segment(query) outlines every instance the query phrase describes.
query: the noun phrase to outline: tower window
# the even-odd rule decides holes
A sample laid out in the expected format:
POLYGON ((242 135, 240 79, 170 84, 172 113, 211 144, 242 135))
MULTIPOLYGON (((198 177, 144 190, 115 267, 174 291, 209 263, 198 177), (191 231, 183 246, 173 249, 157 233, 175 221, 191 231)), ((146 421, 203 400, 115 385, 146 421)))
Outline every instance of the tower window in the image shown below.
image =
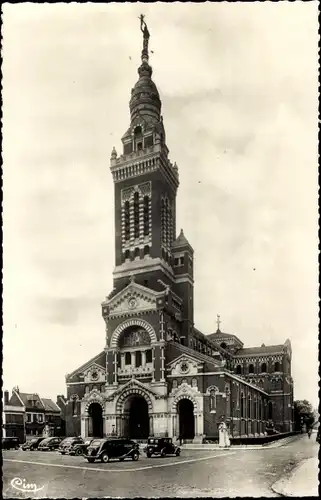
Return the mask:
POLYGON ((138 142, 137 145, 137 151, 141 151, 143 148, 143 146, 142 142, 138 142))
POLYGON ((255 365, 251 364, 249 366, 249 373, 254 373, 254 366, 255 365))
POLYGON ((136 126, 134 131, 134 135, 136 138, 141 136, 142 134, 142 130, 141 126, 136 126))
POLYGON ((150 251, 150 249, 148 245, 147 244, 144 248, 144 256, 149 255, 150 251))
POLYGON ((130 258, 130 251, 127 249, 125 252, 125 260, 129 260, 130 258))
POLYGON ((149 233, 149 197, 145 195, 144 200, 143 214, 144 216, 144 234, 146 237, 149 233))
POLYGON ((151 363, 152 361, 152 350, 147 350, 146 353, 146 363, 151 363))
POLYGON ((124 213, 125 231, 125 239, 126 241, 130 239, 130 206, 129 201, 126 201, 124 207, 124 213))
POLYGON ((179 260, 180 259, 176 258, 174 260, 174 266, 178 266, 179 264, 179 260))
POLYGON ((238 374, 242 374, 242 369, 241 365, 237 365, 236 369, 236 373, 238 374))
POLYGON ((184 257, 180 257, 180 265, 184 265, 184 257))
POLYGON ((142 363, 142 358, 141 353, 142 352, 138 351, 136 353, 135 361, 135 365, 136 367, 140 367, 142 363))
POLYGON ((280 370, 280 364, 279 362, 275 362, 274 366, 274 370, 275 372, 279 372, 280 370))
POLYGON ((139 238, 139 193, 137 192, 135 192, 134 197, 134 235, 135 239, 139 238))
POLYGON ((134 252, 135 259, 140 257, 140 249, 139 248, 135 248, 135 254, 134 252))
POLYGON ((130 365, 131 363, 131 354, 130 352, 126 352, 125 355, 125 365, 130 365))

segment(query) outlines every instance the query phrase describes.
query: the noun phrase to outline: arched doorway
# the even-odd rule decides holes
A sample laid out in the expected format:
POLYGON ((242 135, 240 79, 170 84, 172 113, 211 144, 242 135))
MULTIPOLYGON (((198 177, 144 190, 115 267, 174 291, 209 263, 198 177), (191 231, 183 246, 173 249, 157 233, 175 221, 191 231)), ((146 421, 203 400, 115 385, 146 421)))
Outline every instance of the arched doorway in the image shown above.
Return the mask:
POLYGON ((124 434, 130 438, 143 439, 147 438, 149 435, 149 423, 148 404, 146 400, 143 396, 134 394, 136 395, 129 396, 125 402, 124 409, 125 419, 125 423, 124 434))
POLYGON ((177 405, 177 410, 179 417, 179 434, 182 439, 193 439, 195 436, 194 412, 194 406, 191 400, 183 398, 179 401, 177 405))
POLYGON ((89 407, 88 411, 89 417, 89 423, 88 436, 91 437, 103 437, 103 425, 102 408, 100 404, 98 403, 92 403, 89 407))

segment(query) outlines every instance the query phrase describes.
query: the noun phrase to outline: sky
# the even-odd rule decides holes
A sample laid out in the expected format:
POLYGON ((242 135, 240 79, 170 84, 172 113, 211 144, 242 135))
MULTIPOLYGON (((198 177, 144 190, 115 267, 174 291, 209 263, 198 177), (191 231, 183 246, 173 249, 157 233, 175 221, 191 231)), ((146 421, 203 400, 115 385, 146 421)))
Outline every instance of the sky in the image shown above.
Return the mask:
POLYGON ((195 252, 195 326, 205 334, 216 330, 216 314, 221 314, 221 330, 237 335, 247 347, 265 344, 282 344, 288 337, 293 345, 292 374, 295 384, 295 399, 307 399, 317 406, 318 361, 317 172, 317 2, 160 3, 150 4, 31 4, 3 4, 3 232, 3 288, 4 388, 11 390, 17 384, 22 392, 36 392, 47 398, 66 393, 65 376, 104 349, 105 327, 101 314, 101 303, 111 290, 114 261, 113 183, 109 163, 113 145, 120 154, 121 138, 129 126, 129 92, 136 82, 142 44, 138 16, 144 12, 150 33, 151 65, 162 102, 162 111, 171 161, 177 161, 180 179, 177 201, 177 233, 182 227, 195 252))

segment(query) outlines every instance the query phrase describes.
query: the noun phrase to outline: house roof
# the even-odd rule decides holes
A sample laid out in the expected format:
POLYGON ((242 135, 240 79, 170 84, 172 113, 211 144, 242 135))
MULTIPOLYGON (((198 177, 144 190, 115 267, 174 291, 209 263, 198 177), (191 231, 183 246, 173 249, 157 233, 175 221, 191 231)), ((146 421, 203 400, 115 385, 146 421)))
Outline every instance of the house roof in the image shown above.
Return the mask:
POLYGON ((44 406, 38 394, 34 393, 26 393, 18 392, 19 396, 23 403, 26 407, 30 407, 30 401, 34 401, 37 403, 38 401, 38 405, 35 405, 42 408, 43 410, 44 408, 44 406))
POLYGON ((282 353, 284 348, 283 344, 279 345, 272 345, 266 346, 264 345, 260 347, 255 347, 243 348, 237 351, 235 355, 236 357, 240 356, 244 356, 258 354, 256 355, 265 354, 282 353))
POLYGON ((61 411, 58 405, 52 400, 48 398, 41 398, 42 401, 44 405, 46 411, 53 412, 59 412, 61 411))

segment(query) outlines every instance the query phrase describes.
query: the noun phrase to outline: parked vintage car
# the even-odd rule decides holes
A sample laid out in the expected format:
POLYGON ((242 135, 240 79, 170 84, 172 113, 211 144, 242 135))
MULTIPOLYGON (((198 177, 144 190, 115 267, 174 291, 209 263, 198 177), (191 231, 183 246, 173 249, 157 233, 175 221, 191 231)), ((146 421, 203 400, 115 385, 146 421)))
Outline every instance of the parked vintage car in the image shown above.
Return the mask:
POLYGON ((46 438, 39 444, 38 449, 40 451, 53 451, 58 449, 60 444, 63 439, 64 438, 58 437, 48 437, 50 438, 46 438))
POLYGON ((3 450, 14 449, 19 449, 20 445, 19 439, 16 437, 3 437, 2 440, 2 448, 3 450))
POLYGON ((43 437, 39 437, 37 438, 32 438, 31 440, 27 441, 23 444, 21 448, 25 451, 28 450, 32 451, 37 450, 40 444, 45 438, 43 437))
POLYGON ((74 445, 83 443, 83 439, 80 437, 68 437, 64 439, 63 439, 60 444, 58 448, 58 452, 62 454, 69 454, 70 451, 74 445))
POLYGON ((68 454, 71 455, 82 455, 86 454, 88 448, 91 442, 95 439, 97 439, 98 438, 88 437, 90 438, 85 438, 83 442, 81 443, 74 444, 69 450, 68 454))
POLYGON ((125 438, 101 438, 99 439, 94 439, 90 444, 87 449, 85 457, 88 462, 92 463, 98 459, 105 463, 109 462, 110 459, 116 458, 121 461, 127 458, 130 458, 136 462, 139 458, 139 444, 138 444, 132 440, 125 438))
POLYGON ((174 445, 171 438, 155 438, 149 437, 147 445, 144 449, 145 454, 149 459, 153 455, 161 455, 159 456, 164 457, 167 455, 173 454, 179 456, 181 451, 179 446, 174 445))

